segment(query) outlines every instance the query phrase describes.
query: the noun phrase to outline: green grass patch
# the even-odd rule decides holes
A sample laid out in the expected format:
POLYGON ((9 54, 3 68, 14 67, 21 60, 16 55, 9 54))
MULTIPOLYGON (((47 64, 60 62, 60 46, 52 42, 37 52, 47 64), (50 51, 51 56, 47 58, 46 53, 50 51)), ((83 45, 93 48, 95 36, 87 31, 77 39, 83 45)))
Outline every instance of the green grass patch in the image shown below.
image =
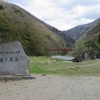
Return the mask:
POLYGON ((59 59, 53 59, 49 57, 30 57, 29 68, 29 73, 32 74, 47 74, 60 75, 73 76, 71 75, 78 76, 82 75, 84 76, 88 76, 86 75, 91 76, 96 76, 100 75, 100 61, 98 60, 89 60, 78 63, 71 62, 67 61, 57 60, 59 59))

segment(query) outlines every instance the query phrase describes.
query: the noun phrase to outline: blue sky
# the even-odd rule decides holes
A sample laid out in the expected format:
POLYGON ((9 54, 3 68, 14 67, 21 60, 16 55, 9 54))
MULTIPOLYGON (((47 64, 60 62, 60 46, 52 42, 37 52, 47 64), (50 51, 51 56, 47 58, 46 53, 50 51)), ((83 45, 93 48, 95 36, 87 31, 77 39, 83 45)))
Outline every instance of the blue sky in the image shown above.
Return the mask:
POLYGON ((65 30, 69 29, 78 25, 85 24, 93 21, 100 17, 100 0, 5 0, 5 1, 16 4, 25 9, 38 18, 51 25, 61 30, 65 30))

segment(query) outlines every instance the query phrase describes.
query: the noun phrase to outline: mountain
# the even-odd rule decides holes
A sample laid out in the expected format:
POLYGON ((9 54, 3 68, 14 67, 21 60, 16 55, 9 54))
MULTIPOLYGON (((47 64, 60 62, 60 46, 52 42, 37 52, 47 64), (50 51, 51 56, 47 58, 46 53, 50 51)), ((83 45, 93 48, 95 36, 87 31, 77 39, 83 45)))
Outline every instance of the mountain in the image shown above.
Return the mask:
POLYGON ((94 35, 98 32, 95 31, 98 31, 99 33, 100 29, 99 31, 100 27, 99 26, 100 22, 100 18, 98 18, 98 19, 90 23, 82 25, 77 26, 73 28, 66 31, 63 31, 66 35, 70 37, 74 40, 76 41, 80 39, 81 38, 85 38, 83 39, 87 41, 91 38, 95 36, 94 35))
POLYGON ((89 28, 93 25, 90 23, 88 24, 80 25, 66 31, 64 31, 65 34, 70 37, 74 40, 77 41, 89 28))
POLYGON ((10 42, 15 41, 20 41, 25 51, 28 55, 43 55, 51 53, 52 49, 55 48, 64 48, 68 46, 70 47, 72 46, 74 42, 73 39, 67 36, 65 36, 65 34, 57 29, 49 25, 37 18, 33 15, 21 8, 13 4, 8 3, 3 1, 4 0, 0 0, 0 43, 10 42))
POLYGON ((74 38, 73 40, 70 36, 66 35, 63 31, 58 30, 58 29, 47 24, 43 22, 43 23, 48 29, 57 34, 63 39, 64 39, 64 40, 66 43, 67 47, 73 47, 73 46, 75 43, 74 38))

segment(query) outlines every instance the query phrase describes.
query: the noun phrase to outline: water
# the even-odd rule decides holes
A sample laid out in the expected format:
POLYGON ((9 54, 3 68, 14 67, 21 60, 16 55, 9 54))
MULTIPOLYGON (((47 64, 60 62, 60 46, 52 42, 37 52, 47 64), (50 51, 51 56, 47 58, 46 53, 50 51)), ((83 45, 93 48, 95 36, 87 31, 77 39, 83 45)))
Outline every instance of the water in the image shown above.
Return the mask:
POLYGON ((50 58, 55 58, 64 60, 65 61, 69 61, 73 59, 75 57, 68 56, 58 55, 54 55, 50 58))

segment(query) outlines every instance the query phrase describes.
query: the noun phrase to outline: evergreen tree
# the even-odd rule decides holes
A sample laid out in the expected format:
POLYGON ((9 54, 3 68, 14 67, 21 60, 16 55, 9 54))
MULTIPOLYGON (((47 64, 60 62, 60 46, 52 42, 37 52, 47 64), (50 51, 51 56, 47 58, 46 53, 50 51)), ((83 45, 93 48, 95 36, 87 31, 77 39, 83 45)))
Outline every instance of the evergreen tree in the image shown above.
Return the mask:
POLYGON ((0 6, 0 10, 3 10, 3 6, 1 4, 0 6))
POLYGON ((99 33, 98 42, 100 45, 100 35, 99 33))

